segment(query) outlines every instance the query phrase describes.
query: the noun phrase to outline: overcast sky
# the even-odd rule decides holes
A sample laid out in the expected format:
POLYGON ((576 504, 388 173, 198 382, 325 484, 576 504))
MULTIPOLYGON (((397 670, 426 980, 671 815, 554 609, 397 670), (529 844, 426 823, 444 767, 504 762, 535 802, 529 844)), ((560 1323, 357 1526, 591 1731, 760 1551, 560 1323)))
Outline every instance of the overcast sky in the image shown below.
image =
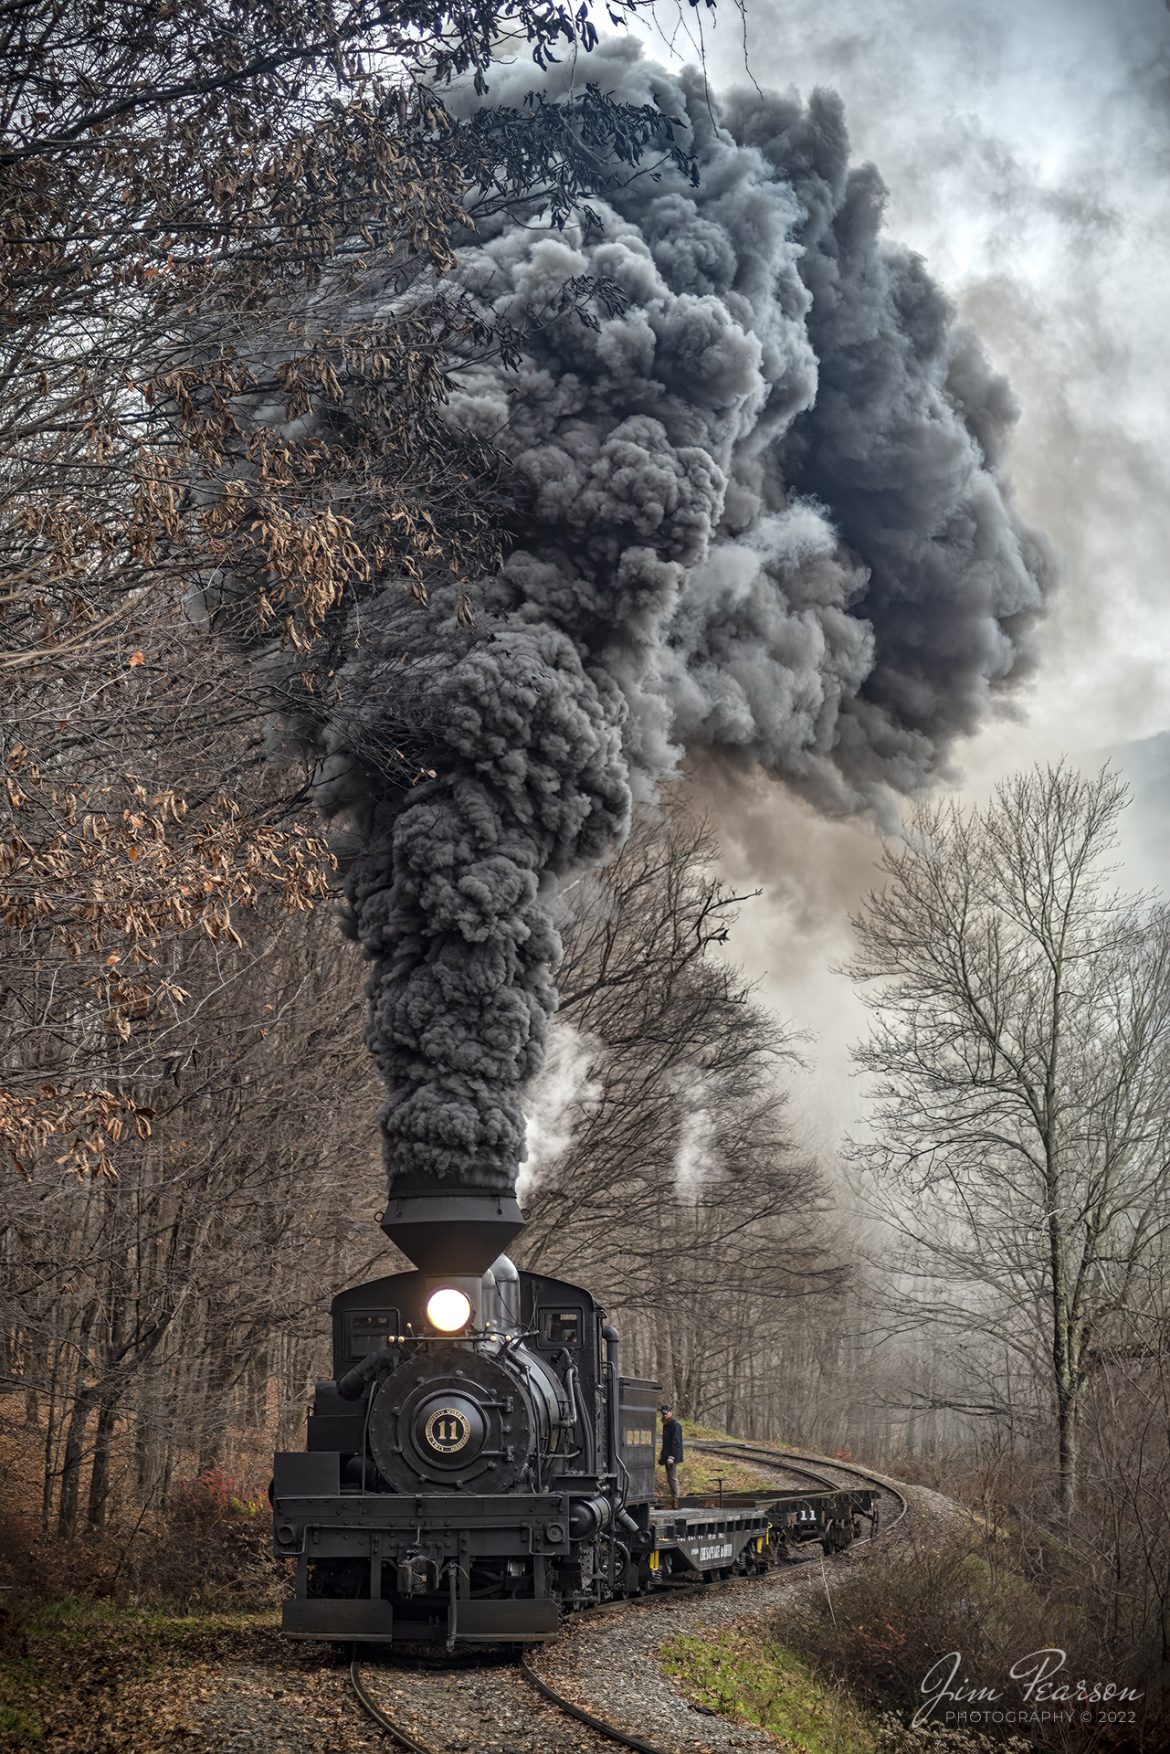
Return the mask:
MULTIPOLYGON (((888 232, 921 252, 1012 382, 1022 409, 1011 467, 1021 507, 1051 534, 1062 553, 1064 581, 1046 632, 1042 671, 1016 701, 1017 717, 992 724, 958 752, 960 793, 975 796, 1015 765, 1064 752, 1086 764, 1119 747, 1141 789, 1128 847, 1144 881, 1158 880, 1170 762, 1161 743, 1125 750, 1170 730, 1170 405, 1165 339, 1170 303, 1170 12, 1157 0, 748 0, 748 61, 760 86, 834 86, 844 98, 857 157, 875 160, 889 186, 888 232)), ((816 823, 763 786, 722 814, 729 872, 745 884, 764 883, 767 898, 746 908, 734 949, 741 961, 763 973, 771 1002, 817 1037, 802 1100, 826 1143, 858 1112, 857 1096, 848 1089, 848 1042, 862 1032, 864 1017, 846 982, 827 971, 848 953, 847 914, 867 884, 874 843, 868 829, 816 823)), ((712 85, 743 82, 741 21, 726 0, 715 25, 703 19, 712 85)), ((684 35, 701 16, 684 4, 674 47, 693 60, 684 35)))

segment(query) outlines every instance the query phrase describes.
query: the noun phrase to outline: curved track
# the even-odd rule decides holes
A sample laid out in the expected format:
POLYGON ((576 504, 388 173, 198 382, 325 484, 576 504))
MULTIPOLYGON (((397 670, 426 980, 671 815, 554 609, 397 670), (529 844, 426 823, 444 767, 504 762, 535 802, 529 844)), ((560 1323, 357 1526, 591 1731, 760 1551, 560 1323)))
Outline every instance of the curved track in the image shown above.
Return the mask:
MULTIPOLYGON (((766 1457, 770 1472, 790 1475, 794 1490, 802 1490, 810 1486, 819 1489, 836 1491, 840 1489, 840 1483, 817 1471, 797 1464, 782 1453, 769 1453, 766 1457)), ((764 1450, 745 1450, 733 1439, 725 1443, 715 1440, 691 1440, 691 1448, 713 1455, 726 1456, 730 1459, 755 1461, 766 1459, 764 1450)), ((746 1491, 754 1490, 750 1485, 746 1491)))
MULTIPOLYGON (((855 1465, 820 1456, 779 1451, 736 1440, 693 1439, 691 1447, 705 1454, 743 1461, 768 1471, 782 1490, 788 1479, 796 1491, 810 1486, 820 1490, 839 1491, 849 1483, 840 1476, 848 1476, 875 1489, 895 1506, 893 1516, 874 1516, 870 1539, 893 1528, 907 1514, 908 1504, 903 1494, 889 1481, 855 1465)), ((517 1668, 512 1670, 550 1706, 607 1742, 644 1754, 667 1754, 662 1748, 628 1733, 575 1705, 536 1673, 526 1652, 520 1654, 517 1668)), ((365 1714, 401 1747, 413 1754, 444 1754, 398 1722, 368 1691, 356 1655, 350 1664, 349 1678, 354 1693, 365 1714)), ((608 1603, 610 1609, 627 1608, 630 1603, 608 1603)), ((696 1593, 710 1585, 695 1585, 696 1593)))
POLYGON ((705 1454, 721 1456, 765 1467, 775 1473, 798 1474, 826 1489, 839 1490, 845 1483, 818 1470, 829 1467, 838 1475, 845 1474, 865 1483, 893 1501, 897 1513, 891 1518, 881 1518, 881 1526, 888 1533, 908 1512, 907 1500, 898 1488, 884 1478, 852 1464, 825 1457, 797 1452, 784 1452, 737 1440, 693 1439, 690 1447, 705 1454), (818 1464, 817 1470, 804 1465, 810 1462, 818 1464))
MULTIPOLYGON (((639 1754, 667 1754, 666 1750, 622 1730, 576 1705, 536 1674, 526 1655, 521 1654, 517 1669, 525 1682, 551 1706, 574 1722, 585 1726, 597 1736, 639 1754)), ((370 1693, 356 1657, 350 1662, 349 1679, 354 1693, 361 1707, 374 1723, 410 1754, 444 1754, 395 1719, 370 1693)))
POLYGON ((351 1661, 349 1671, 350 1684, 361 1707, 377 1726, 382 1729, 402 1747, 414 1754, 437 1754, 430 1746, 420 1741, 392 1718, 371 1696, 365 1686, 359 1667, 358 1661, 355 1656, 351 1661))
POLYGON ((587 1726, 607 1739, 641 1754, 666 1754, 663 1750, 654 1745, 622 1731, 585 1711, 568 1700, 537 1675, 532 1667, 526 1654, 522 1654, 520 1660, 520 1670, 527 1682, 542 1696, 575 1720, 587 1726))

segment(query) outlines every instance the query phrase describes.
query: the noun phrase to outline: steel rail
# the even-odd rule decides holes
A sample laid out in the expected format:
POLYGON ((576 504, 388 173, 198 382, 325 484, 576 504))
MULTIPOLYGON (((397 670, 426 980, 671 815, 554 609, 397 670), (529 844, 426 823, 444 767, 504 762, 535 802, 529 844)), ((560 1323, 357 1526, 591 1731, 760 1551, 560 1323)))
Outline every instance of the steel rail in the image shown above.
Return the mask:
POLYGON ((702 1452, 762 1464, 773 1468, 805 1473, 807 1477, 818 1478, 831 1489, 841 1490, 841 1484, 800 1466, 799 1462, 813 1461, 855 1477, 893 1498, 899 1507, 897 1514, 889 1523, 883 1521, 882 1528, 887 1531, 896 1526, 908 1512, 908 1502, 900 1490, 885 1479, 854 1465, 801 1452, 794 1452, 797 1462, 791 1461, 787 1452, 765 1449, 737 1440, 692 1439, 691 1447, 702 1452))
POLYGON ((360 1673, 358 1661, 355 1656, 350 1662, 349 1677, 352 1688, 362 1708, 375 1724, 394 1738, 399 1745, 409 1750, 411 1754, 436 1754, 435 1750, 429 1745, 420 1741, 391 1718, 372 1698, 365 1686, 360 1673))
MULTIPOLYGON (((896 1486, 855 1465, 797 1452, 794 1456, 735 1440, 694 1439, 691 1446, 704 1453, 756 1463, 777 1472, 785 1471, 815 1482, 819 1489, 832 1491, 849 1490, 840 1482, 803 1464, 812 1461, 857 1478, 893 1498, 898 1506, 897 1514, 890 1523, 880 1521, 882 1533, 896 1526, 908 1512, 908 1501, 896 1486)), ((553 1706, 606 1739, 640 1754, 668 1754, 665 1750, 600 1719, 567 1699, 535 1672, 526 1653, 520 1653, 518 1668, 525 1681, 553 1706)), ((349 1679, 358 1702, 371 1720, 411 1754, 437 1754, 436 1750, 407 1731, 374 1701, 364 1684, 356 1655, 350 1662, 349 1679)), ((610 1608, 627 1608, 635 1603, 609 1604, 610 1608)))
POLYGON ((548 1701, 575 1720, 585 1725, 603 1737, 640 1754, 669 1754, 666 1750, 623 1731, 579 1707, 559 1693, 540 1677, 533 1668, 526 1653, 522 1653, 519 1662, 520 1672, 529 1684, 548 1701))
MULTIPOLYGON (((818 1488, 836 1492, 849 1489, 840 1482, 801 1463, 822 1458, 803 1456, 796 1462, 780 1452, 763 1451, 745 1444, 731 1443, 721 1444, 713 1440, 692 1440, 692 1447, 707 1453, 763 1463, 777 1471, 783 1470, 816 1482, 818 1488)), ((619 1730, 575 1705, 553 1689, 535 1672, 526 1654, 521 1654, 519 1667, 526 1680, 551 1703, 603 1736, 642 1754, 667 1754, 664 1750, 619 1730)), ((889 1493, 900 1504, 898 1514, 887 1527, 894 1527, 908 1509, 904 1496, 895 1488, 860 1469, 825 1459, 825 1465, 865 1480, 880 1491, 889 1493)), ((622 1608, 636 1605, 622 1602, 622 1608)))
MULTIPOLYGON (((539 1676, 532 1667, 526 1654, 520 1654, 519 1669, 525 1681, 554 1707, 606 1739, 640 1754, 667 1754, 666 1750, 626 1732, 586 1711, 563 1696, 539 1676)), ((361 1677, 358 1661, 355 1657, 350 1664, 349 1676, 352 1688, 362 1708, 375 1724, 392 1737, 411 1754, 438 1754, 430 1745, 422 1742, 399 1724, 372 1698, 361 1677)))
MULTIPOLYGON (((774 1471, 783 1470, 791 1475, 800 1476, 803 1480, 812 1482, 819 1488, 832 1491, 840 1490, 839 1483, 812 1469, 790 1462, 786 1456, 777 1455, 773 1457, 769 1453, 768 1462, 774 1471)), ((692 1440, 691 1447, 715 1455, 725 1455, 732 1459, 748 1459, 749 1452, 753 1457, 763 1457, 764 1451, 745 1452, 737 1447, 733 1449, 730 1444, 721 1447, 716 1440, 692 1440)), ((742 1490, 751 1493, 756 1489, 750 1485, 742 1490)), ((803 1489, 798 1486, 793 1489, 798 1491, 803 1489)))

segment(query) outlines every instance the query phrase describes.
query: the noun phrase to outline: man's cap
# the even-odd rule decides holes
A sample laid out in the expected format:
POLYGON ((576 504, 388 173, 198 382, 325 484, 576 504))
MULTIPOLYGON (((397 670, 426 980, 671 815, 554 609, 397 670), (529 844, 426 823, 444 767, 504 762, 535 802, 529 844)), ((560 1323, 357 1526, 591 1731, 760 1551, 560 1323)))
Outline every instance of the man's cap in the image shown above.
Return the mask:
POLYGON ((660 1406, 660 1412, 667 1413, 673 1411, 673 1403, 662 1403, 660 1406))

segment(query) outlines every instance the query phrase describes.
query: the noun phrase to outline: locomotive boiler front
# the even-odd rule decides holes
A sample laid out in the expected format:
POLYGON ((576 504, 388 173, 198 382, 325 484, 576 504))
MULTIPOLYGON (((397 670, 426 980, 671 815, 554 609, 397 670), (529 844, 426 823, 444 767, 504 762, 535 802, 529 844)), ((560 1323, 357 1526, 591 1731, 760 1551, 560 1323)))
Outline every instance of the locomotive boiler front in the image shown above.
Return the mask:
POLYGON ((425 1344, 381 1378, 372 1396, 368 1422, 368 1446, 374 1464, 389 1488, 395 1492, 460 1491, 503 1493, 518 1488, 541 1490, 546 1484, 547 1462, 563 1451, 572 1415, 544 1361, 514 1338, 496 1337, 469 1342, 425 1344))

